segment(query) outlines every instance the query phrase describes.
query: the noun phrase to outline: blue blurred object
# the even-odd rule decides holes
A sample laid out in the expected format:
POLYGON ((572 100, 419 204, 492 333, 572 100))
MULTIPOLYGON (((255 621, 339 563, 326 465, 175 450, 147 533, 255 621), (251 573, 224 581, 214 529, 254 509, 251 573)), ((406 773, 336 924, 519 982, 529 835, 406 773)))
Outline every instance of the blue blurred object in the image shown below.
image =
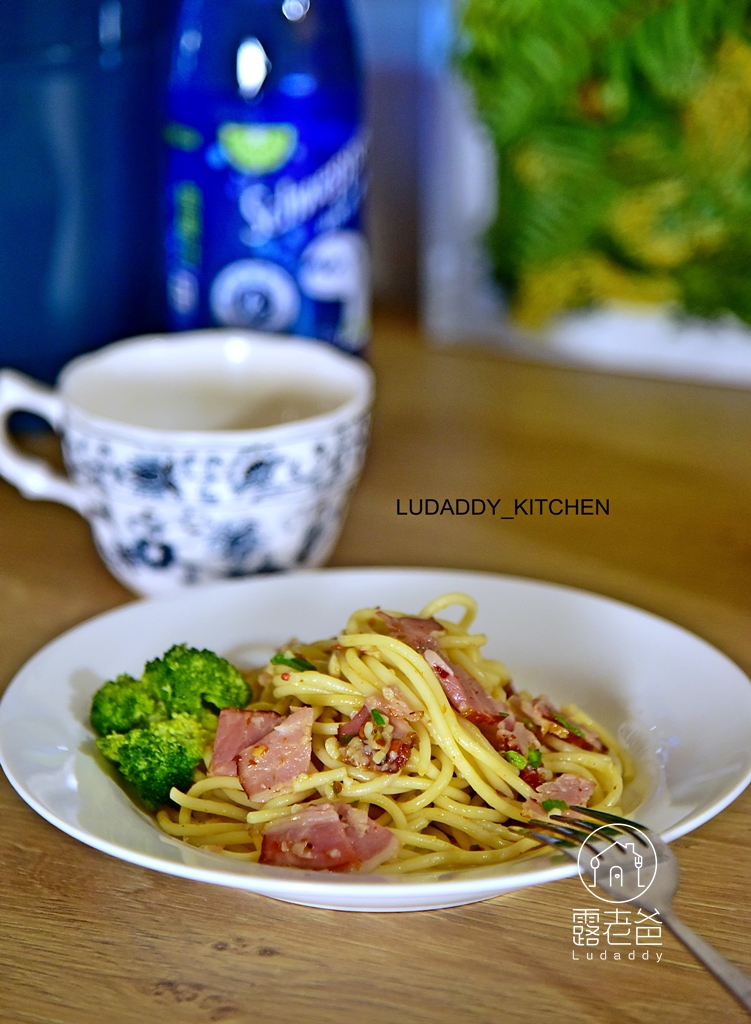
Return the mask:
POLYGON ((167 287, 171 326, 176 329, 226 325, 321 338, 349 351, 361 351, 369 336, 369 261, 361 224, 366 139, 362 123, 360 77, 345 0, 183 0, 175 42, 169 92, 169 168, 166 192, 167 287))
POLYGON ((176 11, 172 0, 2 0, 0 7, 0 363, 51 382, 70 357, 124 336, 161 328, 159 193, 159 96, 166 84, 168 40, 176 11))

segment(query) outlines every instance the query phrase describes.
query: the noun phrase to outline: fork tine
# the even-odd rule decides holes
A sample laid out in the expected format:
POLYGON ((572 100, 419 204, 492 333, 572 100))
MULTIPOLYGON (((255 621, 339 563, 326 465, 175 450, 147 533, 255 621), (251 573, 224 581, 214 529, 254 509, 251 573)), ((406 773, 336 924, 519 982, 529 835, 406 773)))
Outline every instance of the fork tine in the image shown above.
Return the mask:
POLYGON ((538 829, 544 829, 570 837, 579 838, 583 837, 588 838, 589 834, 589 830, 579 829, 574 826, 567 827, 562 824, 533 819, 528 823, 538 829))
MULTIPOLYGON (((590 809, 585 807, 571 805, 571 809, 588 815, 596 820, 600 820, 609 824, 616 825, 624 825, 631 826, 639 830, 648 831, 647 826, 631 820, 602 811, 590 809)), ((641 845, 647 846, 648 844, 637 832, 634 836, 641 845)))
POLYGON ((579 844, 573 842, 565 839, 561 839, 542 833, 534 832, 530 831, 528 834, 539 841, 554 848, 576 848, 579 844))
POLYGON ((579 846, 584 845, 597 852, 597 848, 589 841, 590 832, 584 832, 574 828, 555 825, 542 821, 532 820, 530 824, 548 831, 567 840, 575 840, 579 846))
POLYGON ((570 805, 570 809, 587 814, 591 817, 607 823, 618 824, 624 824, 648 831, 648 827, 635 821, 606 812, 576 805, 570 805))
POLYGON ((586 820, 582 818, 568 818, 566 819, 558 819, 563 827, 565 821, 566 826, 574 827, 580 830, 590 833, 599 829, 604 836, 611 837, 623 834, 622 830, 614 826, 607 825, 603 826, 594 821, 586 820))

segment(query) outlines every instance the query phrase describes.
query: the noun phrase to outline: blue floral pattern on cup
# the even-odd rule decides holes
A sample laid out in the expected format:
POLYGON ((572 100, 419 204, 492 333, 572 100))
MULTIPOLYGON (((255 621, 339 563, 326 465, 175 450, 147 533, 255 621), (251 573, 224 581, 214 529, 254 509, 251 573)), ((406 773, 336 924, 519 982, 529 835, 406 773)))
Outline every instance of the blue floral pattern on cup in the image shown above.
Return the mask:
MULTIPOLYGON (((245 332, 210 331, 159 338, 130 339, 76 360, 64 370, 55 392, 9 370, 0 371, 0 421, 14 410, 27 409, 45 417, 61 434, 67 480, 14 449, 0 434, 0 472, 29 497, 53 499, 69 504, 89 520, 96 546, 112 574, 137 593, 154 594, 216 579, 321 565, 329 556, 340 531, 351 492, 362 469, 368 438, 373 375, 365 364, 317 342, 273 339, 245 332), (110 367, 127 367, 138 403, 141 383, 148 384, 154 359, 199 376, 207 365, 232 373, 247 356, 254 375, 271 365, 278 381, 295 370, 309 388, 334 389, 340 400, 330 411, 305 419, 261 429, 174 429, 139 426, 140 420, 110 419, 108 412, 94 414, 68 396, 72 381, 81 380, 122 380, 110 367)), ((191 404, 185 404, 186 420, 191 422, 191 404)))
POLYGON ((328 557, 338 537, 351 490, 362 468, 368 439, 369 415, 336 427, 328 437, 277 444, 216 447, 191 451, 142 449, 132 443, 103 438, 89 425, 72 420, 63 438, 64 457, 70 478, 93 494, 91 522, 97 548, 114 575, 139 591, 158 569, 165 578, 164 585, 188 585, 222 578, 320 565, 328 557))

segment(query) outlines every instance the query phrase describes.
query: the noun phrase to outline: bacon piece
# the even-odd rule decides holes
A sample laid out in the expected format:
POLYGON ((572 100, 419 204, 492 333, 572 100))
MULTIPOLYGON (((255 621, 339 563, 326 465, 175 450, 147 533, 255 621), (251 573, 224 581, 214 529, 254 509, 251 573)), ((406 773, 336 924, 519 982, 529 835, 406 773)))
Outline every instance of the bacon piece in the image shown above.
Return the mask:
POLYGON ((422 710, 413 710, 399 693, 395 689, 388 687, 384 687, 379 698, 379 708, 384 711, 392 718, 400 718, 411 722, 420 720, 423 716, 422 710))
POLYGON ((543 767, 539 767, 535 768, 528 766, 520 770, 519 777, 533 789, 537 789, 539 786, 552 780, 553 774, 550 770, 543 767))
POLYGON ((439 651, 438 637, 445 634, 445 629, 433 618, 412 617, 408 616, 394 617, 380 610, 377 614, 386 622, 390 636, 405 643, 422 655, 427 649, 439 651))
MULTIPOLYGON (((526 819, 546 817, 547 813, 541 804, 548 800, 560 800, 569 805, 585 806, 595 789, 595 783, 572 773, 565 773, 550 781, 546 781, 536 787, 535 798, 528 798, 521 807, 521 816, 526 819)), ((525 772, 544 772, 545 769, 527 769, 520 773, 521 778, 525 772)), ((573 817, 574 812, 569 813, 563 810, 563 816, 573 817)), ((524 778, 531 785, 535 785, 530 778, 524 778)))
POLYGON ((270 732, 260 740, 244 749, 238 757, 238 773, 243 787, 248 797, 258 802, 265 802, 276 794, 278 790, 308 770, 312 749, 312 726, 314 719, 313 708, 303 707, 286 717, 270 732))
POLYGON ((347 722, 340 724, 337 737, 343 744, 341 755, 342 760, 354 766, 387 773, 394 773, 400 770, 407 762, 417 737, 409 722, 421 718, 423 713, 414 711, 390 689, 381 695, 368 697, 362 708, 347 722), (385 720, 385 724, 379 724, 372 716, 373 709, 385 720))
POLYGON ((347 722, 340 724, 338 731, 338 738, 345 741, 350 737, 357 736, 360 730, 370 718, 370 710, 365 703, 360 710, 347 722))
POLYGON ((561 800, 566 802, 569 806, 574 805, 585 806, 595 789, 595 783, 572 773, 564 773, 551 782, 546 782, 537 789, 537 793, 542 800, 561 800))
POLYGON ((449 662, 432 650, 427 650, 424 656, 436 676, 453 707, 464 717, 478 726, 493 725, 500 722, 505 709, 499 702, 495 701, 479 683, 462 668, 449 662))
POLYGON ((290 816, 270 823, 264 832, 260 857, 260 863, 331 871, 354 870, 369 872, 391 857, 399 847, 399 841, 388 829, 369 819, 367 813, 343 802, 307 805, 290 816))
POLYGON ((526 757, 530 748, 541 749, 541 746, 535 735, 520 722, 516 718, 513 714, 509 714, 499 722, 492 734, 490 729, 483 730, 490 741, 498 751, 514 750, 526 757))
POLYGON ((520 811, 521 817, 525 819, 543 819, 547 817, 547 813, 537 801, 529 797, 522 805, 520 811))
POLYGON ((369 872, 394 855, 400 846, 400 841, 389 829, 370 819, 365 811, 346 803, 340 803, 335 805, 337 811, 344 824, 347 835, 355 850, 358 863, 357 870, 369 872))
MULTIPOLYGON (((495 747, 498 741, 496 730, 508 710, 504 703, 494 700, 481 684, 460 666, 451 662, 440 654, 439 637, 446 633, 436 620, 417 617, 393 617, 382 611, 378 613, 386 623, 392 636, 403 641, 423 656, 432 669, 449 701, 459 714, 479 727, 495 747)), ((520 738, 517 745, 523 746, 524 740, 520 738)), ((498 749, 509 749, 502 744, 498 749)))
POLYGON ((232 708, 225 708, 220 711, 209 772, 213 776, 223 775, 238 776, 237 759, 243 749, 256 743, 270 732, 281 719, 280 715, 272 711, 249 711, 232 708))
POLYGON ((357 860, 356 852, 333 803, 307 805, 290 816, 271 822, 264 831, 259 863, 322 870, 334 870, 346 868, 357 860))
POLYGON ((556 716, 564 718, 546 696, 541 696, 532 701, 526 700, 514 695, 509 698, 509 704, 516 713, 523 716, 539 727, 543 737, 549 732, 562 739, 566 742, 584 749, 599 752, 605 752, 606 748, 596 733, 588 729, 579 723, 572 723, 581 735, 571 731, 568 727, 558 720, 556 716))
POLYGON ((531 701, 518 696, 514 696, 509 699, 509 705, 517 716, 522 716, 540 729, 543 735, 550 731, 562 737, 568 734, 568 730, 558 724, 553 718, 554 709, 544 696, 531 701))
POLYGON ((607 748, 598 735, 598 734, 582 725, 580 722, 572 722, 582 735, 580 736, 575 733, 570 732, 566 738, 566 742, 586 750, 591 750, 597 752, 607 752, 607 748))

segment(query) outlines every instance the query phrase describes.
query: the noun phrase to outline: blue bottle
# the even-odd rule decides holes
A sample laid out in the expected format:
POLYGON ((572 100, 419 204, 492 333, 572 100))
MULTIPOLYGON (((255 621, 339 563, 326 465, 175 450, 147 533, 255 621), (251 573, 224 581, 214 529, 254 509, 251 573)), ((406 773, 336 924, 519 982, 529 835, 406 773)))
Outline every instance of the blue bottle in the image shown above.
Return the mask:
POLYGON ((367 247, 361 228, 361 206, 365 185, 366 139, 362 123, 359 75, 345 0, 183 0, 174 47, 168 99, 169 120, 165 133, 169 148, 166 199, 167 298, 171 325, 176 330, 222 325, 320 338, 355 353, 367 342, 369 325, 369 275, 367 247))

